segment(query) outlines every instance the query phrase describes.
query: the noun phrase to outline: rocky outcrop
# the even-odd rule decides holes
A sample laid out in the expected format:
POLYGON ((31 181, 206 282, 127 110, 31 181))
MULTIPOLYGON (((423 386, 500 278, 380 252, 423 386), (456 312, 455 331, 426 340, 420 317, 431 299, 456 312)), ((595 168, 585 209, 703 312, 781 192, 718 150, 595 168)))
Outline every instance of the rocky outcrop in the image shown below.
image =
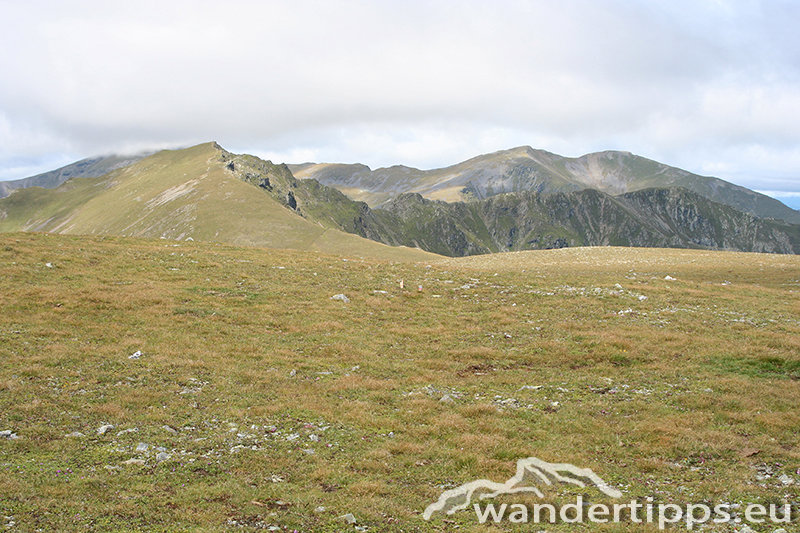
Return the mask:
POLYGON ((430 201, 417 194, 401 195, 377 211, 388 223, 397 225, 401 243, 446 255, 459 256, 480 253, 587 246, 683 247, 794 254, 800 249, 800 226, 773 220, 764 220, 715 202, 682 188, 644 190, 615 197, 595 190, 553 194, 511 193, 469 203, 450 203, 430 201))

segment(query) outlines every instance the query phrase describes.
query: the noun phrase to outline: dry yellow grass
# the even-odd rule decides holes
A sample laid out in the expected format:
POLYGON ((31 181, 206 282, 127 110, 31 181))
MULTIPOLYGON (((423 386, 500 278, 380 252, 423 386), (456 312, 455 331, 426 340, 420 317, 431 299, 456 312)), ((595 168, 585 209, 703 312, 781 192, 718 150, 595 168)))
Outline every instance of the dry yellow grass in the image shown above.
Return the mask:
MULTIPOLYGON (((502 482, 513 475, 516 459, 532 456, 591 468, 631 499, 750 502, 798 501, 800 370, 800 261, 795 257, 671 250, 580 249, 487 256, 420 264, 358 260, 330 255, 209 244, 28 234, 0 236, 0 426, 21 438, 0 440, 0 508, 23 530, 248 531, 280 526, 282 531, 353 531, 341 516, 351 512, 370 531, 530 531, 519 524, 478 525, 471 510, 425 522, 420 513, 445 490, 482 477, 502 482), (96 432, 104 423, 115 427, 101 436, 96 432), (343 292, 351 303, 329 299, 343 292), (157 461, 158 446, 169 457, 157 461), (784 486, 782 474, 796 481, 784 486)), ((625 522, 595 528, 599 531, 653 531, 625 522)), ((576 531, 568 523, 546 527, 547 531, 576 531)), ((707 530, 732 531, 728 523, 707 530)), ((569 498, 557 488, 552 497, 569 498)))

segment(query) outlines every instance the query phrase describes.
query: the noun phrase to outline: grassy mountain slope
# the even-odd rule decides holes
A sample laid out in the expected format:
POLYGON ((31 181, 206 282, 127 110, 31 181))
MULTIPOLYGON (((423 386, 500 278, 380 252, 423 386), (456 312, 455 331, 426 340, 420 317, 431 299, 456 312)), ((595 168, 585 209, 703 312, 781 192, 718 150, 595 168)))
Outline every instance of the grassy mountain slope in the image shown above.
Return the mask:
MULTIPOLYGON (((800 226, 755 217, 682 188, 646 189, 614 196, 589 187, 547 194, 527 191, 492 195, 470 202, 431 201, 416 193, 394 196, 377 210, 313 179, 297 179, 286 165, 277 165, 252 156, 231 154, 212 142, 184 150, 161 152, 137 163, 98 178, 72 179, 53 191, 31 186, 0 200, 0 231, 41 231, 78 234, 113 235, 221 242, 303 250, 318 249, 360 255, 395 257, 416 256, 421 260, 430 257, 420 250, 451 256, 520 250, 582 246, 699 247, 745 251, 792 253, 800 252, 800 226), (393 249, 377 243, 408 248, 393 249)), ((551 157, 553 169, 563 162, 554 155, 540 154, 540 158, 551 157)), ((483 171, 474 162, 467 165, 474 176, 483 171)), ((411 180, 408 169, 394 169, 411 180)), ((590 164, 599 167, 607 158, 603 158, 590 164)))
POLYGON ((18 189, 32 187, 55 188, 71 178, 78 177, 98 177, 117 169, 133 164, 150 155, 150 152, 141 154, 124 156, 115 155, 85 159, 58 169, 30 177, 18 180, 0 182, 0 198, 6 197, 13 191, 18 189))
MULTIPOLYGON (((21 190, 0 201, 0 231, 26 230, 78 234, 115 235, 186 240, 217 241, 237 244, 306 250, 334 248, 356 254, 416 255, 421 259, 430 256, 420 251, 391 249, 375 242, 359 238, 302 218, 298 213, 239 178, 231 168, 231 156, 213 142, 183 150, 160 152, 135 164, 98 178, 72 179, 53 191, 35 187, 21 190)), ((280 179, 272 167, 265 167, 264 179, 271 175, 276 182, 280 179)))
MULTIPOLYGON (((421 512, 447 489, 481 478, 502 482, 514 475, 516 460, 531 457, 590 469, 625 495, 619 500, 608 499, 593 487, 537 484, 545 496, 507 495, 496 504, 574 503, 577 494, 593 504, 641 502, 734 504, 741 520, 745 505, 800 501, 798 428, 800 424, 800 257, 668 249, 580 248, 489 255, 432 262, 343 261, 338 256, 210 243, 45 234, 0 233, 0 433, 0 524, 9 531, 80 531, 237 532, 269 531, 336 532, 364 530, 374 533, 462 531, 656 533, 657 524, 492 523, 479 525, 473 508, 424 520, 421 512), (349 304, 329 298, 346 293, 349 304)), ((701 529, 722 533, 743 531, 744 523, 730 522, 701 529)), ((793 524, 751 524, 754 531, 794 530, 793 524)), ((686 530, 683 520, 668 530, 686 530)))
POLYGON ((451 201, 482 199, 507 192, 527 192, 550 193, 595 189, 613 195, 653 188, 683 187, 711 200, 763 218, 777 218, 793 223, 800 223, 800 213, 769 197, 716 178, 700 176, 625 152, 610 151, 590 154, 577 158, 568 158, 528 147, 520 147, 479 156, 450 167, 425 171, 403 167, 380 168, 373 171, 362 165, 302 165, 297 167, 299 177, 314 178, 321 182, 338 188, 353 198, 365 201, 374 207, 383 204, 392 196, 407 192, 416 192, 429 199, 451 201))
POLYGON ((397 240, 394 228, 384 223, 382 218, 375 216, 366 203, 352 200, 335 188, 326 186, 313 179, 299 180, 295 177, 286 165, 277 165, 250 155, 240 155, 224 152, 222 158, 228 170, 239 179, 257 187, 261 191, 301 216, 322 226, 339 230, 384 243, 395 244, 397 240))

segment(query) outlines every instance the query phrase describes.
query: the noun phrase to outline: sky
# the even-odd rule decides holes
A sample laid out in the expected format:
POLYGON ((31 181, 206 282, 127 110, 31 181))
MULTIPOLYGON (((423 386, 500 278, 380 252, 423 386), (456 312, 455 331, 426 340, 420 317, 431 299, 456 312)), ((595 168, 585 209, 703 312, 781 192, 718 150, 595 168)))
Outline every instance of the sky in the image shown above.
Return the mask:
POLYGON ((526 145, 571 157, 602 150, 624 150, 702 175, 714 176, 769 194, 800 209, 800 40, 794 35, 800 23, 800 3, 796 0, 484 0, 322 1, 84 0, 0 0, 0 181, 23 178, 91 156, 185 147, 213 140, 234 153, 248 153, 277 162, 360 162, 374 168, 399 164, 425 169, 445 167, 484 153, 526 145))

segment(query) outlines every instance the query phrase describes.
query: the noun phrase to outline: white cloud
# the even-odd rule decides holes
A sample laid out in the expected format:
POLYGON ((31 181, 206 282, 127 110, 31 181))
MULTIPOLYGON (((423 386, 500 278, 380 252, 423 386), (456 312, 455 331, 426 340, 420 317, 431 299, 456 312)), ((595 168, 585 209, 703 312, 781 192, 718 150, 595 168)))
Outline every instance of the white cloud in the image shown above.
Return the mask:
POLYGON ((215 139, 227 148, 295 162, 309 159, 366 163, 373 167, 402 164, 427 168, 448 165, 485 152, 526 144, 571 156, 604 149, 628 150, 699 173, 718 170, 723 178, 763 179, 779 188, 800 188, 800 162, 793 148, 800 144, 800 45, 793 36, 800 9, 793 2, 596 0, 534 1, 292 1, 171 2, 86 0, 75 2, 1 0, 0 45, 17 53, 0 55, 0 180, 19 169, 43 165, 56 154, 84 157, 114 151, 135 151, 148 147, 176 147, 215 139))

